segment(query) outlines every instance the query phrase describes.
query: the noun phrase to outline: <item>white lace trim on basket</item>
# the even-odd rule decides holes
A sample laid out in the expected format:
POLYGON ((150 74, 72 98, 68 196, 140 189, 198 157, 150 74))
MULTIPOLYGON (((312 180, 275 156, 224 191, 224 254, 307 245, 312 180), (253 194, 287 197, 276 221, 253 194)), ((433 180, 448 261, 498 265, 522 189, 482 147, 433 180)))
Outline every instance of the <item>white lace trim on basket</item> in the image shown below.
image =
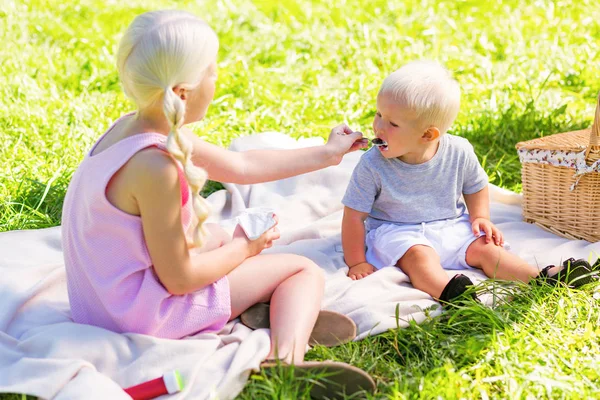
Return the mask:
POLYGON ((519 158, 521 162, 537 163, 551 165, 559 167, 566 167, 575 169, 575 173, 573 177, 577 180, 571 185, 570 190, 573 191, 576 187, 583 175, 594 172, 600 172, 600 159, 591 165, 587 165, 585 156, 586 150, 579 152, 571 152, 556 150, 546 150, 538 149, 534 150, 518 149, 519 158))

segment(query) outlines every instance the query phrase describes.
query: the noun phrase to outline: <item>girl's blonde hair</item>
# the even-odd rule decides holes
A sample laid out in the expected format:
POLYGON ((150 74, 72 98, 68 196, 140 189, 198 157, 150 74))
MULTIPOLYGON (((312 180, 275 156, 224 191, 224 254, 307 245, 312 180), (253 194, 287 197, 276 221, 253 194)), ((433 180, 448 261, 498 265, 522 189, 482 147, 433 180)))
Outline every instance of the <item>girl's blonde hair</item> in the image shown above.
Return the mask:
POLYGON ((410 109, 416 113, 418 119, 429 126, 436 126, 442 134, 449 129, 457 115, 460 107, 460 88, 458 82, 453 79, 449 71, 436 62, 428 61, 416 61, 407 64, 389 75, 384 81, 378 94, 391 94, 395 101, 410 109))
POLYGON ((167 140, 167 149, 183 166, 186 179, 191 189, 194 212, 198 218, 198 224, 194 231, 193 240, 195 245, 202 246, 206 233, 203 224, 209 214, 208 202, 199 194, 207 179, 207 172, 194 165, 191 160, 192 144, 179 131, 184 122, 185 104, 172 89, 176 86, 189 90, 197 86, 202 80, 210 65, 216 58, 218 47, 218 39, 213 30, 204 22, 190 13, 172 10, 148 12, 137 16, 128 28, 120 42, 117 55, 117 65, 120 78, 126 95, 132 99, 140 109, 161 104, 171 128, 167 140))

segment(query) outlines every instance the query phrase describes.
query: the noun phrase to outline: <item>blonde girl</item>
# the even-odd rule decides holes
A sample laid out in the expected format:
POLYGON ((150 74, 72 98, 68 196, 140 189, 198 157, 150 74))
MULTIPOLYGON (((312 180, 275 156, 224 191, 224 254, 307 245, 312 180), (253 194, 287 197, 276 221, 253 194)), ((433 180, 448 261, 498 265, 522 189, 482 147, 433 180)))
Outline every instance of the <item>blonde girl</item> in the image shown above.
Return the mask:
MULTIPOLYGON (((320 268, 307 258, 291 254, 259 255, 280 236, 276 226, 255 240, 249 240, 239 226, 230 238, 217 227, 205 223, 210 208, 199 193, 206 180, 247 184, 276 180, 338 164, 344 154, 365 146, 362 136, 343 125, 333 128, 326 145, 294 150, 258 150, 239 153, 228 151, 201 140, 184 126, 202 120, 216 91, 218 39, 210 27, 192 14, 178 11, 155 11, 137 16, 125 33, 118 48, 117 65, 124 91, 137 106, 137 111, 119 118, 94 145, 73 175, 64 202, 62 232, 72 317, 77 322, 95 325, 118 332, 133 332, 176 339, 200 332, 215 332, 256 303, 270 301, 271 352, 268 359, 279 359, 286 364, 295 364, 299 371, 308 367, 334 373, 337 378, 326 381, 340 383, 347 393, 373 388, 372 380, 362 370, 340 363, 303 363, 306 346, 319 313, 325 278, 320 268)), ((340 388, 327 384, 323 395, 330 395, 340 388)))

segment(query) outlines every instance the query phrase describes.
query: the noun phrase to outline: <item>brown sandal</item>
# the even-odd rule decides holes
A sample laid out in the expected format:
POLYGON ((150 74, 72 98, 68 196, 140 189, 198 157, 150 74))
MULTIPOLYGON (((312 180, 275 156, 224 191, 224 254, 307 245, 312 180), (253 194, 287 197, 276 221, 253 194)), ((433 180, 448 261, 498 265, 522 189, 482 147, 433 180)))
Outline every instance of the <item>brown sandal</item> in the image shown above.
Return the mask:
POLYGON ((278 361, 269 360, 261 363, 261 369, 289 368, 293 368, 293 373, 295 377, 300 378, 304 376, 308 373, 319 375, 315 378, 306 380, 306 384, 312 384, 310 391, 311 397, 317 399, 342 399, 346 396, 352 396, 361 393, 373 393, 376 388, 375 383, 371 376, 361 369, 345 363, 330 361, 311 361, 296 365, 291 365, 278 361))
MULTIPOLYGON (((321 310, 319 314, 309 340, 310 346, 319 345, 327 347, 332 347, 346 343, 350 341, 356 337, 357 328, 353 320, 346 316, 336 312, 325 310, 321 310)), ((269 304, 263 303, 257 303, 241 314, 240 318, 242 323, 251 329, 270 328, 270 308, 269 304)))

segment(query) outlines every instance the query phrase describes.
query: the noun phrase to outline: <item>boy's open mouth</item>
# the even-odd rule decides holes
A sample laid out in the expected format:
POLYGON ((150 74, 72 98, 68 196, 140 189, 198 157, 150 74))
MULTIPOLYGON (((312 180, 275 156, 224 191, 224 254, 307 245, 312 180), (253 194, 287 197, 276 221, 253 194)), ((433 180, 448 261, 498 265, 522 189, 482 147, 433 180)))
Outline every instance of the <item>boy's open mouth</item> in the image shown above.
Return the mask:
POLYGON ((371 143, 379 148, 380 150, 385 151, 388 149, 388 145, 387 142, 379 138, 375 138, 371 140, 371 143))

